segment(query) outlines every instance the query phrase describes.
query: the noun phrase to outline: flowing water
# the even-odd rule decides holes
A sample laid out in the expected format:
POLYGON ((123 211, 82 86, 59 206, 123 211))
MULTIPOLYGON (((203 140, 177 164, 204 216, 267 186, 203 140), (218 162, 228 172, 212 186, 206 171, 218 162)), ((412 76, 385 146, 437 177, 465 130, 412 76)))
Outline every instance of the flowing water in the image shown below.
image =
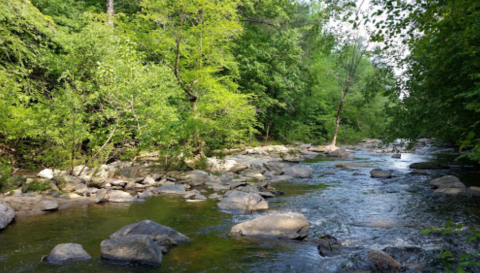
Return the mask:
POLYGON ((354 168, 356 172, 365 175, 353 175, 353 171, 336 170, 334 162, 323 158, 302 163, 310 165, 314 170, 314 178, 274 184, 275 189, 289 193, 269 200, 270 212, 302 212, 310 222, 309 241, 305 242, 248 238, 229 238, 228 233, 232 225, 266 213, 247 215, 233 215, 217 210, 213 200, 200 203, 186 203, 182 198, 154 197, 143 203, 91 205, 42 215, 19 218, 5 230, 0 233, 0 272, 335 272, 351 269, 362 269, 362 255, 371 250, 385 250, 406 266, 407 272, 444 272, 439 256, 441 245, 457 253, 474 251, 476 246, 464 242, 468 227, 477 227, 480 222, 480 202, 470 198, 447 198, 434 196, 427 181, 445 174, 456 174, 467 186, 480 185, 480 176, 473 167, 451 161, 455 157, 411 154, 402 154, 402 159, 391 159, 389 154, 374 154, 366 152, 356 152, 356 158, 349 161, 367 164, 393 171, 395 177, 390 179, 376 179, 370 177, 369 172, 372 168, 354 168), (122 226, 148 219, 176 229, 193 239, 190 243, 175 248, 165 255, 161 268, 116 265, 101 259, 99 243, 122 226), (52 265, 39 262, 42 256, 47 255, 56 244, 69 242, 81 244, 94 259, 65 265, 52 265), (334 235, 342 244, 342 251, 331 257, 321 257, 312 239, 325 234, 334 235), (451 166, 448 170, 429 170, 427 176, 409 175, 411 162, 440 161, 451 166), (460 234, 443 236, 437 233, 421 235, 423 229, 444 225, 447 220, 465 224, 460 234), (388 247, 419 247, 405 253, 388 247), (325 174, 333 169, 338 171, 332 175, 325 174))

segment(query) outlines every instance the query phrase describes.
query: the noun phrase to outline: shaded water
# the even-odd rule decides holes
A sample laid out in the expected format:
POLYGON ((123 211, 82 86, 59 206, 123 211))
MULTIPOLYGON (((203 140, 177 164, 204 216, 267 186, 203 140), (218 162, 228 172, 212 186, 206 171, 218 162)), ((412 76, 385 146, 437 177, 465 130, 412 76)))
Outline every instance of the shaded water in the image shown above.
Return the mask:
POLYGON ((431 179, 448 173, 458 175, 468 186, 480 184, 479 175, 468 166, 462 166, 459 162, 450 163, 452 169, 429 171, 428 176, 411 176, 408 167, 413 162, 439 160, 443 163, 451 162, 452 157, 435 157, 427 155, 403 154, 401 159, 391 159, 389 154, 380 155, 357 151, 355 163, 365 163, 393 171, 395 177, 391 179, 374 179, 369 176, 370 168, 352 168, 366 176, 354 176, 352 171, 336 170, 334 161, 322 159, 306 162, 314 168, 314 178, 290 182, 275 183, 274 187, 289 194, 269 199, 270 211, 290 211, 303 213, 311 224, 309 239, 329 233, 339 239, 345 247, 339 255, 326 258, 320 256, 315 243, 246 238, 234 240, 226 235, 234 224, 260 215, 232 215, 218 211, 213 200, 201 203, 187 203, 181 198, 155 197, 143 203, 93 205, 37 216, 18 218, 16 222, 0 233, 0 272, 334 272, 358 267, 358 257, 368 250, 381 250, 387 247, 399 247, 414 246, 422 248, 424 252, 396 258, 405 265, 410 272, 442 272, 442 266, 438 258, 439 246, 445 246, 458 252, 471 251, 471 246, 465 243, 461 236, 419 235, 423 229, 443 225, 448 220, 464 223, 466 227, 477 226, 480 222, 480 203, 474 199, 464 198, 457 199, 434 196, 428 183, 431 179), (149 219, 171 227, 189 236, 193 241, 175 248, 165 255, 162 267, 122 266, 109 263, 100 258, 100 242, 121 227, 145 219, 149 219), (47 255, 56 244, 69 242, 80 243, 94 259, 65 265, 52 265, 39 263, 42 255, 47 255), (338 171, 333 175, 323 175, 332 170, 338 171))

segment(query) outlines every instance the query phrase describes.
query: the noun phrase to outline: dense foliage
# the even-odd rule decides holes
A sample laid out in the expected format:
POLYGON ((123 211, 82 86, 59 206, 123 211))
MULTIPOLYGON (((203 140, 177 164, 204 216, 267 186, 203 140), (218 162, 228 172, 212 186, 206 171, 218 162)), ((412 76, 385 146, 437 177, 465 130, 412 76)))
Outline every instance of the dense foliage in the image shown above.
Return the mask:
MULTIPOLYGON (((67 169, 79 164, 93 164, 107 161, 113 158, 132 159, 142 148, 165 152, 164 161, 181 156, 186 159, 210 153, 216 149, 252 141, 311 142, 329 142, 332 138, 338 105, 341 100, 346 73, 345 64, 350 58, 351 48, 362 41, 345 39, 345 35, 328 29, 328 6, 318 3, 278 0, 243 0, 231 1, 183 0, 179 1, 159 0, 114 1, 114 12, 107 15, 105 0, 8 0, 1 3, 0 14, 0 156, 9 163, 25 167, 46 166, 67 169)), ((380 95, 390 87, 381 75, 384 69, 370 61, 371 55, 366 54, 361 60, 344 106, 339 137, 340 143, 354 142, 366 137, 382 137, 388 120, 380 117, 388 100, 380 95)))

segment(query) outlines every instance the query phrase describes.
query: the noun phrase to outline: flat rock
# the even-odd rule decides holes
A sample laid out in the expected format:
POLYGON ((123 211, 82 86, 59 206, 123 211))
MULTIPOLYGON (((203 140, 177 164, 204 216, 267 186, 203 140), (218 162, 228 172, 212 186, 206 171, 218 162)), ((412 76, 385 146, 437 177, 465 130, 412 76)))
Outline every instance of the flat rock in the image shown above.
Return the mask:
POLYGON ((391 158, 400 159, 401 159, 401 154, 397 153, 399 154, 395 154, 391 156, 391 158))
POLYGON ((0 204, 0 230, 6 228, 12 221, 15 217, 15 211, 10 207, 6 205, 0 204))
POLYGON ((183 195, 187 194, 185 185, 181 184, 167 185, 163 185, 154 189, 153 192, 157 194, 164 194, 179 195, 183 195))
POLYGON ((203 185, 209 180, 209 176, 208 173, 200 170, 195 170, 185 175, 185 177, 186 183, 192 186, 199 186, 203 185))
POLYGON ((309 226, 307 220, 303 214, 295 213, 285 213, 283 214, 267 215, 258 217, 252 220, 235 225, 231 230, 231 234, 238 234, 244 236, 256 236, 280 238, 285 239, 300 240, 306 238, 308 234, 309 226))
POLYGON ((270 180, 271 183, 275 183, 280 182, 289 181, 295 179, 291 176, 287 175, 281 175, 277 176, 273 176, 270 180))
POLYGON ((248 166, 246 165, 236 165, 229 169, 229 172, 232 172, 237 173, 242 171, 248 169, 248 166))
POLYGON ((115 180, 109 183, 113 186, 117 186, 124 187, 128 184, 128 181, 120 180, 115 180))
POLYGON ((109 202, 122 203, 135 202, 136 200, 136 198, 132 196, 128 193, 120 190, 111 190, 109 191, 108 192, 108 200, 109 202))
POLYGON ((456 177, 452 175, 447 175, 430 181, 430 185, 435 189, 442 188, 458 188, 465 189, 465 185, 456 177))
POLYGON ((230 192, 227 192, 225 196, 227 197, 220 202, 216 205, 221 209, 226 210, 230 210, 236 213, 249 213, 255 211, 264 210, 268 210, 268 204, 263 197, 258 194, 254 193, 249 193, 238 191, 234 191, 230 192))
POLYGON ((58 264, 62 264, 66 263, 86 260, 91 259, 91 256, 83 249, 82 245, 73 243, 64 243, 56 245, 50 253, 47 259, 47 263, 58 264))
POLYGON ((58 210, 59 206, 59 204, 57 200, 46 200, 42 201, 42 211, 54 211, 58 210))
POLYGON ((468 188, 468 192, 469 192, 471 196, 476 197, 480 197, 480 187, 477 187, 473 186, 468 188))
POLYGON ((441 194, 453 196, 458 196, 463 195, 466 193, 466 189, 464 188, 439 188, 434 191, 435 194, 441 194))
POLYGON ((409 166, 409 168, 414 169, 445 169, 450 167, 446 166, 432 162, 417 162, 419 163, 414 163, 409 166))
POLYGON ((371 177, 378 178, 391 178, 392 176, 391 172, 386 171, 379 169, 374 169, 370 171, 371 177))
POLYGON ((352 157, 355 155, 345 149, 341 148, 327 154, 327 156, 332 157, 352 157))

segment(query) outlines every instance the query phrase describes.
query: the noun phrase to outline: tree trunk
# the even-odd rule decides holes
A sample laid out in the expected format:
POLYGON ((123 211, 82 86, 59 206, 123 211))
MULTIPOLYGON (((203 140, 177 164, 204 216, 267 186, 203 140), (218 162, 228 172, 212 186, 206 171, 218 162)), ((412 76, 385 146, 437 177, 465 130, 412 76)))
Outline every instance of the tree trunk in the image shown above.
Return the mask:
POLYGON ((106 0, 106 10, 108 18, 107 22, 108 24, 113 26, 113 22, 112 19, 114 15, 114 0, 106 0))
POLYGON ((334 133, 333 138, 331 145, 331 146, 335 146, 336 144, 336 140, 338 132, 340 120, 341 118, 341 114, 343 107, 344 101, 345 103, 347 93, 348 93, 351 82, 351 80, 349 79, 343 93, 343 96, 338 108, 336 121, 334 133))

